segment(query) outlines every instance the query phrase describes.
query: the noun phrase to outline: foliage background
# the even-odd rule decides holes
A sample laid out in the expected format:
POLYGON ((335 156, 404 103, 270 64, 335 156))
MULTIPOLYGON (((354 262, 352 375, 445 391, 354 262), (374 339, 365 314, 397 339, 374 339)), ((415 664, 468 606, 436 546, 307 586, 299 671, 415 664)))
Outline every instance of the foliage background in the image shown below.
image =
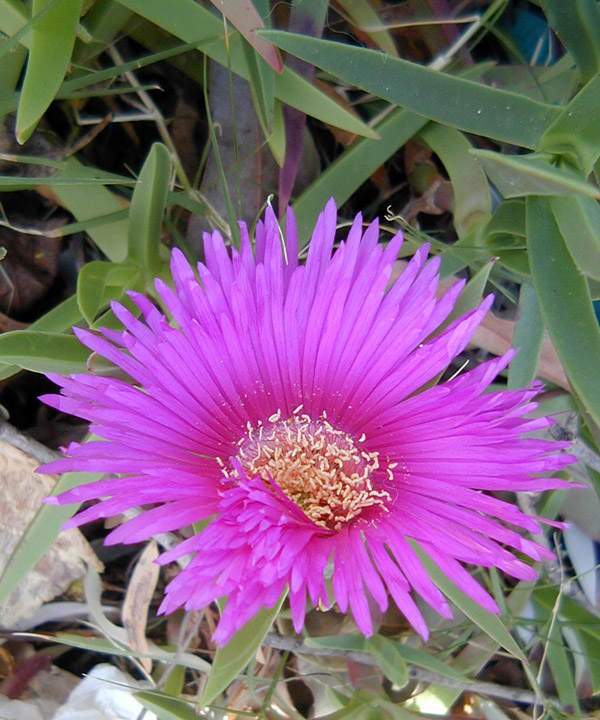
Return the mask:
MULTIPOLYGON (((599 715, 595 695, 600 689, 600 630, 596 595, 600 457, 600 335, 596 303, 600 297, 600 123, 600 8, 595 0, 407 0, 398 4, 374 0, 299 0, 293 3, 175 0, 0 0, 0 200, 2 243, 7 252, 1 271, 0 399, 14 424, 54 448, 86 431, 40 411, 33 403, 48 381, 32 372, 111 372, 80 345, 70 331, 73 325, 119 327, 108 305, 133 287, 154 297, 153 277, 168 278, 168 248, 177 245, 192 259, 201 256, 201 231, 217 227, 236 245, 238 217, 254 223, 271 194, 282 218, 289 200, 297 217, 303 246, 325 201, 333 195, 346 221, 360 209, 367 219, 382 217, 383 239, 403 228, 406 258, 426 241, 441 258, 443 280, 459 274, 470 278, 455 314, 471 309, 490 288, 496 293, 495 309, 460 362, 476 363, 513 345, 521 349, 503 382, 516 389, 538 377, 547 382, 540 409, 561 419, 554 435, 573 439, 580 463, 573 472, 591 486, 588 491, 550 493, 537 504, 537 513, 570 520, 573 530, 545 539, 559 554, 557 564, 540 567, 540 582, 514 584, 494 572, 476 572, 504 610, 501 620, 476 607, 432 568, 430 572, 457 605, 456 622, 433 619, 433 640, 424 648, 393 613, 381 619, 379 635, 366 642, 334 613, 312 613, 302 643, 291 640, 284 604, 274 633, 267 634, 277 612, 262 613, 221 652, 209 643, 216 610, 163 622, 153 616, 164 579, 147 575, 148 555, 135 547, 123 562, 104 554, 116 607, 129 597, 137 571, 152 586, 134 637, 106 616, 98 578, 91 572, 78 594, 91 611, 92 634, 67 617, 37 648, 77 647, 82 668, 100 653, 111 654, 154 685, 138 699, 162 718, 193 718, 197 707, 207 714, 256 717, 401 718, 420 713, 463 714, 485 718, 599 715)), ((0 600, 5 601, 51 543, 73 508, 40 508, 0 577, 0 600)), ((59 479, 55 493, 82 481, 75 473, 59 479)), ((521 506, 533 512, 536 499, 521 497, 521 506)))

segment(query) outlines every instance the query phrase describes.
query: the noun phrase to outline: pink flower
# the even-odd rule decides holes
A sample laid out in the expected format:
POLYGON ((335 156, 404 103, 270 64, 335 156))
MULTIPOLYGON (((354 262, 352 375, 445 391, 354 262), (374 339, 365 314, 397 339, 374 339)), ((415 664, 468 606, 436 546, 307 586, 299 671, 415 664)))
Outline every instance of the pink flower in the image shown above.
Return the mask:
POLYGON ((413 540, 462 590, 489 611, 498 612, 497 605, 462 565, 493 566, 518 579, 533 579, 537 573, 521 556, 538 560, 551 554, 513 528, 540 533, 538 522, 486 491, 538 491, 566 486, 563 480, 546 477, 573 461, 562 444, 522 437, 552 424, 548 418, 529 419, 539 387, 483 394, 514 354, 510 352, 442 384, 424 389, 464 348, 491 305, 491 298, 432 338, 451 310, 464 284, 458 283, 436 301, 438 259, 426 263, 427 247, 420 248, 392 288, 387 289, 402 239, 399 234, 383 249, 375 220, 363 234, 361 215, 333 254, 337 210, 331 200, 317 222, 305 265, 299 265, 295 220, 289 211, 284 249, 273 212, 257 226, 255 255, 243 224, 241 251, 228 250, 218 232, 205 236, 206 264, 198 264, 199 281, 179 250, 172 253, 173 290, 159 279, 155 288, 178 326, 174 327, 145 296, 131 293, 144 321, 116 303, 112 308, 127 330, 74 331, 84 344, 122 369, 131 381, 89 375, 51 376, 63 393, 42 398, 51 406, 88 420, 101 441, 69 446, 68 457, 44 467, 45 472, 83 471, 108 473, 118 477, 78 487, 53 500, 62 504, 103 499, 71 520, 69 527, 120 513, 137 505, 155 506, 109 533, 107 543, 133 543, 213 517, 206 528, 161 557, 162 564, 192 552, 193 560, 169 585, 161 609, 166 614, 181 606, 198 610, 219 597, 229 597, 214 639, 224 645, 262 606, 272 607, 287 587, 295 630, 302 629, 308 595, 313 605, 335 601, 343 614, 349 608, 364 635, 373 633, 368 596, 385 612, 390 595, 416 631, 427 639, 428 629, 413 596, 413 591, 445 617, 452 613, 410 544, 413 540), (324 579, 332 574, 333 599, 329 596, 324 579))

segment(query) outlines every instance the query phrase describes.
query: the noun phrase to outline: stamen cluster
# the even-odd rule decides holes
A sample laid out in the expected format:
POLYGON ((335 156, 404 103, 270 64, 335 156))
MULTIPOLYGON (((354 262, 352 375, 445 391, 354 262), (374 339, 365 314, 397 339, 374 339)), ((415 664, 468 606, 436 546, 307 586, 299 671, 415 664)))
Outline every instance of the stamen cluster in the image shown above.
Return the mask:
MULTIPOLYGON (((377 505, 385 511, 390 497, 385 490, 374 487, 377 472, 380 468, 379 452, 367 452, 358 445, 366 439, 363 434, 357 443, 345 432, 332 426, 324 414, 316 421, 306 414, 299 415, 301 407, 290 417, 282 421, 281 410, 269 417, 267 425, 259 421, 255 429, 249 422, 247 434, 239 442, 238 460, 248 478, 259 474, 269 488, 273 483, 317 525, 336 532, 346 523, 360 515, 365 508, 377 505)), ((236 473, 224 469, 228 478, 236 473)), ((388 466, 388 476, 393 478, 393 473, 388 466)))

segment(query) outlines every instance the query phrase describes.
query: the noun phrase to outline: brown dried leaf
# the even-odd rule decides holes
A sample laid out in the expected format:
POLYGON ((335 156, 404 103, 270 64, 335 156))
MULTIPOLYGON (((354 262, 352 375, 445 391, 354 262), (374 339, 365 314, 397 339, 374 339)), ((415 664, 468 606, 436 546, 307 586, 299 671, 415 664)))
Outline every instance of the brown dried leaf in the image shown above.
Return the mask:
MULTIPOLYGON (((148 646, 146 636, 146 627, 148 611, 159 576, 159 566, 154 562, 158 556, 157 543, 153 539, 147 546, 140 557, 135 567, 128 586, 122 610, 122 622, 127 634, 131 648, 142 655, 148 653, 148 646)), ((152 670, 152 662, 150 658, 140 658, 140 662, 146 671, 150 674, 152 670)))
MULTIPOLYGON (((498 318, 489 311, 483 321, 474 333, 471 343, 484 349, 495 355, 502 355, 511 348, 514 329, 514 321, 498 318)), ((539 360, 537 374, 570 392, 570 387, 566 376, 555 349, 547 333, 546 332, 543 342, 539 360)))
POLYGON ((405 148, 404 159, 407 175, 411 189, 415 196, 402 211, 402 215, 410 222, 420 213, 436 215, 452 211, 454 203, 454 194, 451 182, 441 174, 432 158, 431 150, 414 141, 409 141, 405 148))
MULTIPOLYGON (((104 568, 79 530, 73 529, 60 534, 31 572, 29 572, 4 605, 0 606, 0 625, 11 627, 21 620, 31 617, 44 602, 51 600, 65 592, 74 581, 85 574, 85 565, 89 564, 101 573, 104 568)), ((0 508, 3 523, 0 527, 0 573, 4 567, 20 539, 42 502, 43 498, 49 494, 55 483, 55 477, 39 475, 34 472, 39 463, 12 446, 0 441, 0 508)))

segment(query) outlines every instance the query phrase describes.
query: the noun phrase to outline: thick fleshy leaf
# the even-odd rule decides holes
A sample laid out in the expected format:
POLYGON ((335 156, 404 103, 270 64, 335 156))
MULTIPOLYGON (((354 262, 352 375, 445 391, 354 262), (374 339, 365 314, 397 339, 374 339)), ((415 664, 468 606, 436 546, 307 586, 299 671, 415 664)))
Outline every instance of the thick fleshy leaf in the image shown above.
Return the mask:
MULTIPOLYGON (((92 40, 84 42, 77 40, 73 53, 73 61, 81 66, 86 65, 90 59, 97 57, 102 51, 106 49, 121 32, 132 16, 132 12, 121 6, 114 0, 95 0, 85 14, 83 23, 92 40)), ((84 10, 91 4, 87 2, 84 6, 84 10)))
POLYGON ((571 669, 568 653, 564 641, 560 622, 553 622, 550 618, 550 633, 547 640, 547 660, 556 688, 557 694, 563 705, 569 708, 575 716, 581 715, 581 711, 576 688, 574 674, 571 669))
POLYGON ((600 206, 596 200, 579 196, 555 197, 551 200, 552 210, 561 233, 573 260, 580 272, 592 279, 600 281, 600 206))
MULTIPOLYGON (((24 27, 28 22, 30 18, 24 5, 20 2, 15 2, 15 0, 0 0, 0 30, 8 37, 12 37, 24 27)), ((24 36, 22 44, 26 47, 30 47, 30 36, 24 36)))
POLYGON ((429 122, 420 132, 420 136, 439 158, 446 170, 450 178, 454 195, 453 215, 455 228, 460 238, 469 231, 489 220, 492 210, 492 204, 488 180, 480 165, 470 152, 472 146, 463 134, 453 128, 429 122))
POLYGON ((128 256, 132 263, 137 264, 147 278, 151 278, 157 275, 160 267, 159 247, 163 217, 172 171, 172 165, 169 150, 161 143, 154 143, 144 163, 132 197, 128 229, 128 256))
MULTIPOLYGON (((79 324, 83 319, 78 307, 76 295, 73 295, 48 312, 30 325, 26 332, 36 331, 40 331, 52 333, 60 333, 69 331, 75 325, 79 324)), ((0 365, 0 381, 10 377, 19 371, 20 367, 16 365, 3 365, 0 365)), ((11 333, 6 333, 1 337, 8 337, 11 333)))
MULTIPOLYGON (((600 155, 600 128, 597 119, 597 110, 600 105, 600 76, 594 76, 562 111, 558 118, 547 128, 540 141, 538 151, 546 151, 562 155, 575 166, 579 166, 586 177, 591 173, 594 166, 600 155)), ((599 16, 600 23, 600 11, 596 10, 599 16)))
POLYGON ((200 705, 203 707, 210 704, 238 675, 254 657, 264 638, 278 614, 285 597, 285 593, 271 609, 263 608, 231 638, 225 647, 217 649, 210 674, 200 700, 200 705))
POLYGON ((24 47, 18 46, 6 57, 2 58, 2 71, 0 74, 0 98, 4 98, 0 102, 0 126, 4 123, 5 116, 11 109, 7 106, 6 97, 13 96, 16 98, 15 88, 21 75, 24 64, 27 56, 27 52, 24 47))
POLYGON ((600 640, 585 632, 582 628, 575 626, 573 630, 579 643, 583 652, 583 656, 590 676, 592 691, 594 695, 600 692, 600 640))
POLYGON ((519 349, 518 355, 511 361, 509 368, 508 385, 509 389, 516 389, 524 387, 536 377, 538 363, 544 337, 544 326, 540 312, 535 291, 531 283, 524 282, 521 286, 517 317, 512 342, 512 346, 519 349))
POLYGON ((65 374, 80 372, 85 372, 90 352, 72 335, 67 335, 49 332, 26 330, 19 330, 0 335, 0 362, 11 365, 17 365, 21 368, 41 373, 54 372, 65 374))
MULTIPOLYGON (((20 29, 7 39, 0 44, 0 59, 2 61, 4 71, 6 61, 6 56, 12 55, 20 45, 22 50, 30 45, 30 37, 33 27, 39 23, 53 8, 53 4, 49 3, 38 13, 33 18, 28 19, 23 9, 22 22, 22 26, 18 19, 16 25, 21 25, 20 29)), ((8 22, 3 18, 4 21, 0 20, 0 28, 4 33, 4 28, 12 23, 8 22)), ((14 5, 17 17, 19 8, 14 5)), ((4 9, 0 4, 0 12, 4 9)), ((9 89, 14 90, 14 85, 9 89)))
POLYGON ((408 682, 408 674, 405 660, 393 641, 381 635, 375 635, 367 640, 367 649, 379 667, 390 681, 400 688, 404 687, 408 682))
POLYGON ((567 3, 562 0, 542 0, 542 6, 550 24, 553 28, 566 48, 575 60, 583 78, 588 79, 600 71, 600 10, 595 0, 571 0, 567 3))
POLYGON ((554 612, 558 602, 560 602, 559 614, 566 626, 573 630, 576 634, 582 647, 593 685, 593 693, 600 692, 600 665, 598 661, 600 645, 600 627, 597 616, 586 609, 572 599, 565 597, 559 598, 557 588, 550 586, 536 588, 534 595, 535 601, 540 603, 547 611, 554 612))
MULTIPOLYGON (((24 143, 31 135, 43 114, 54 98, 67 70, 75 41, 83 0, 59 0, 52 9, 34 26, 31 34, 30 51, 18 108, 16 124, 16 136, 19 143, 24 143)), ((43 10, 52 0, 33 0, 32 12, 34 16, 43 10)))
POLYGON ((522 200, 509 200, 500 204, 494 213, 485 231, 486 245, 495 249, 498 247, 514 247, 515 243, 526 237, 526 219, 525 202, 522 200))
POLYGON ((132 265, 96 261, 85 264, 78 275, 77 288, 77 302, 82 315, 88 324, 92 325, 98 313, 107 307, 110 301, 121 298, 127 289, 135 289, 141 276, 140 268, 132 265))
POLYGON ((466 284, 458 298, 451 312, 448 317, 440 327, 440 330, 445 328, 455 320, 468 312, 473 310, 480 305, 490 273, 495 263, 495 259, 491 259, 480 268, 466 284))
POLYGON ((97 224, 91 223, 86 230, 92 239, 109 259, 114 262, 121 262, 127 257, 127 232, 128 224, 126 219, 115 219, 122 217, 118 215, 127 203, 101 184, 95 185, 93 194, 89 192, 89 188, 80 183, 73 182, 66 184, 66 180, 72 180, 76 178, 88 178, 92 180, 99 175, 100 171, 84 165, 73 156, 66 161, 64 169, 58 173, 57 178, 64 180, 65 185, 53 185, 53 191, 63 205, 81 222, 89 221, 106 216, 114 216, 115 220, 109 223, 97 224))
POLYGON ((468 132, 532 149, 536 147, 547 126, 558 117, 561 109, 506 91, 493 88, 462 78, 432 70, 420 65, 375 51, 326 40, 320 40, 286 32, 265 30, 259 33, 279 47, 349 83, 429 119, 468 132))
POLYGON ((512 198, 533 195, 555 196, 564 195, 582 195, 600 200, 600 192, 598 188, 582 179, 580 175, 569 168, 552 165, 547 158, 535 155, 507 155, 485 150, 472 150, 471 152, 481 163, 487 175, 505 198, 512 198))
POLYGON ((527 199, 527 217, 528 245, 532 276, 542 315, 570 383, 596 424, 600 424, 600 386, 598 379, 596 362, 600 355, 600 330, 594 312, 585 278, 580 274, 568 250, 551 210, 551 205, 548 199, 532 197, 527 199))

